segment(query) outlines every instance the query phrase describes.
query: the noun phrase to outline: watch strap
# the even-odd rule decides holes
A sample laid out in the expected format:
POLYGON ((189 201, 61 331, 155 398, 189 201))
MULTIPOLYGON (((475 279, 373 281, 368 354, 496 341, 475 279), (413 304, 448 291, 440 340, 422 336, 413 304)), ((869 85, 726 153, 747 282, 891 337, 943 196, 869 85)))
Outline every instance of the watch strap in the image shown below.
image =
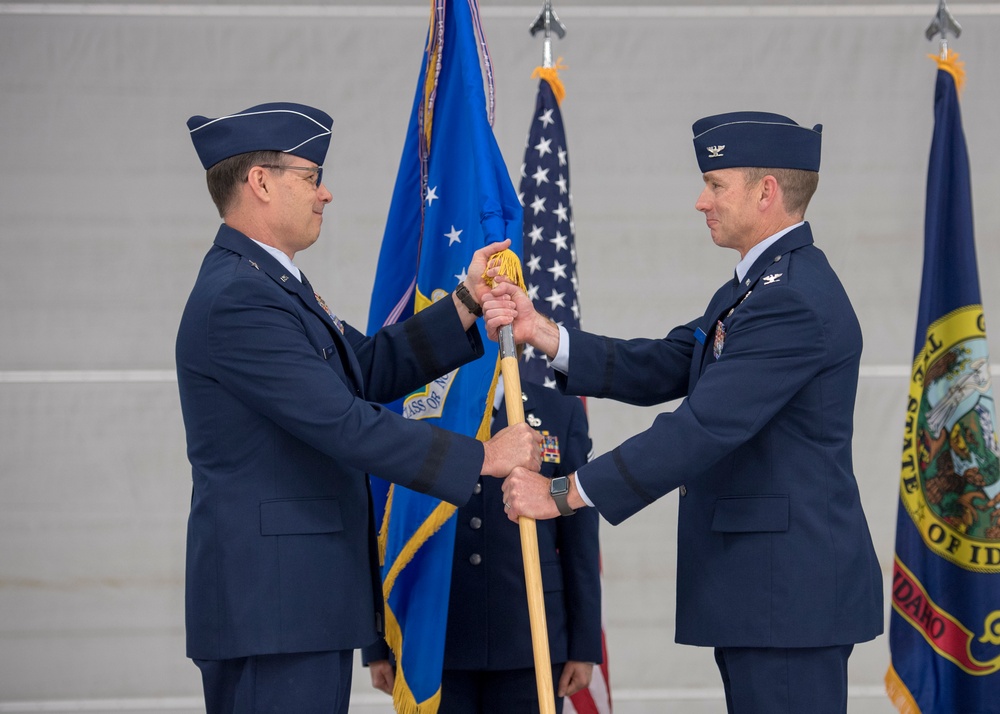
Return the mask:
POLYGON ((463 304, 469 312, 477 317, 481 317, 483 313, 481 305, 477 303, 466 287, 464 281, 460 281, 455 289, 455 293, 458 298, 463 304))

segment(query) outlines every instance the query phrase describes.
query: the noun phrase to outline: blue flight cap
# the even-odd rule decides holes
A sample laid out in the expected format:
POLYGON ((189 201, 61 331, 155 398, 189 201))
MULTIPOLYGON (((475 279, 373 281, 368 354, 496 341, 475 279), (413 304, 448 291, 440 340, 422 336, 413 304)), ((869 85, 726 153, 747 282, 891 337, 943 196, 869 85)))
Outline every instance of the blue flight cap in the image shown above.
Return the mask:
POLYGON ((244 153, 270 150, 288 153, 322 165, 329 146, 333 121, 329 115, 318 109, 296 103, 269 103, 255 106, 235 114, 214 118, 193 115, 187 123, 197 153, 206 170, 224 159, 244 153))
POLYGON ((821 137, 822 125, 816 125, 811 129, 800 126, 786 116, 763 112, 734 112, 702 118, 693 124, 694 144, 697 160, 702 173, 720 169, 749 167, 798 169, 818 172, 820 164, 821 137))

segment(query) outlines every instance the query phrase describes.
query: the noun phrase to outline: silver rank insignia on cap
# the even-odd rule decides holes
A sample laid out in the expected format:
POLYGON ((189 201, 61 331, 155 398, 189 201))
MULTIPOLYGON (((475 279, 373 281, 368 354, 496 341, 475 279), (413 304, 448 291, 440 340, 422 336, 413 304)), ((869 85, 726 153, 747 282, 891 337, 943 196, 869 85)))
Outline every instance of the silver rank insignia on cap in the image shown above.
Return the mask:
POLYGON ((709 158, 718 158, 723 156, 722 152, 725 148, 725 145, 715 145, 706 147, 709 152, 709 158))
POLYGON ((777 273, 769 275, 763 277, 763 281, 765 285, 770 285, 775 283, 779 281, 779 278, 784 274, 780 273, 777 273))
POLYGON ((542 461, 545 463, 560 463, 560 454, 558 441, 558 437, 554 435, 550 435, 547 431, 543 431, 543 446, 542 461))

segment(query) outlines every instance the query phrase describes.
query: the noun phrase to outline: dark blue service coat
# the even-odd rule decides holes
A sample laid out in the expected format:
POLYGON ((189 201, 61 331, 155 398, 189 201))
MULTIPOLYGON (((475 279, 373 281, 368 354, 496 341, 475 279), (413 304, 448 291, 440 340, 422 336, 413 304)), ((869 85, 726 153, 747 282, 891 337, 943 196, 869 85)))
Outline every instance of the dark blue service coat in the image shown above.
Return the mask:
POLYGON ((679 489, 676 639, 679 643, 720 647, 819 647, 868 641, 883 632, 882 577, 862 508, 852 464, 853 419, 862 342, 860 326, 845 291, 805 224, 782 237, 758 258, 742 282, 730 281, 716 293, 703 316, 659 339, 616 340, 571 330, 569 375, 559 380, 563 390, 647 406, 686 397, 675 411, 660 414, 651 427, 580 469, 578 478, 602 515, 615 525, 672 490, 679 489))
POLYGON ((367 472, 459 505, 467 500, 479 475, 484 455, 482 443, 393 413, 376 402, 389 402, 484 353, 477 330, 464 331, 451 300, 444 300, 402 323, 384 329, 370 338, 345 324, 335 322, 317 302, 312 292, 268 253, 239 232, 223 225, 204 261, 181 320, 176 346, 178 381, 194 482, 188 529, 186 607, 188 656, 197 659, 225 659, 260 654, 353 649, 377 640, 382 608, 367 472))
MULTIPOLYGON (((502 480, 483 476, 470 501, 456 511, 456 531, 444 660, 444 669, 467 670, 504 670, 534 667, 519 526, 507 519, 503 506, 502 480)), ((536 522, 551 663, 571 661, 601 662, 601 592, 598 529, 599 513, 588 507, 571 516, 536 522)), ((550 478, 571 473, 587 462, 591 447, 587 418, 581 400, 532 383, 522 383, 525 419, 531 426, 556 440, 560 462, 543 462, 542 473, 550 478)), ((502 404, 492 426, 494 433, 507 425, 506 410, 502 404)))

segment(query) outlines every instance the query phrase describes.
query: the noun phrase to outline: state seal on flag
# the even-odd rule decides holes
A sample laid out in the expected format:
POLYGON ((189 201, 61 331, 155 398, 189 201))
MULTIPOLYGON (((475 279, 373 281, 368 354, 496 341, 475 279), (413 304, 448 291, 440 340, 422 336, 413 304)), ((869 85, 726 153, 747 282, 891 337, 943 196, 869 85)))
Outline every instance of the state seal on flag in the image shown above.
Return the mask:
POLYGON ((900 497, 929 549, 960 567, 977 572, 1000 572, 1000 442, 996 432, 997 418, 993 395, 983 311, 979 304, 953 311, 929 327, 923 348, 914 360, 904 438, 900 497))

